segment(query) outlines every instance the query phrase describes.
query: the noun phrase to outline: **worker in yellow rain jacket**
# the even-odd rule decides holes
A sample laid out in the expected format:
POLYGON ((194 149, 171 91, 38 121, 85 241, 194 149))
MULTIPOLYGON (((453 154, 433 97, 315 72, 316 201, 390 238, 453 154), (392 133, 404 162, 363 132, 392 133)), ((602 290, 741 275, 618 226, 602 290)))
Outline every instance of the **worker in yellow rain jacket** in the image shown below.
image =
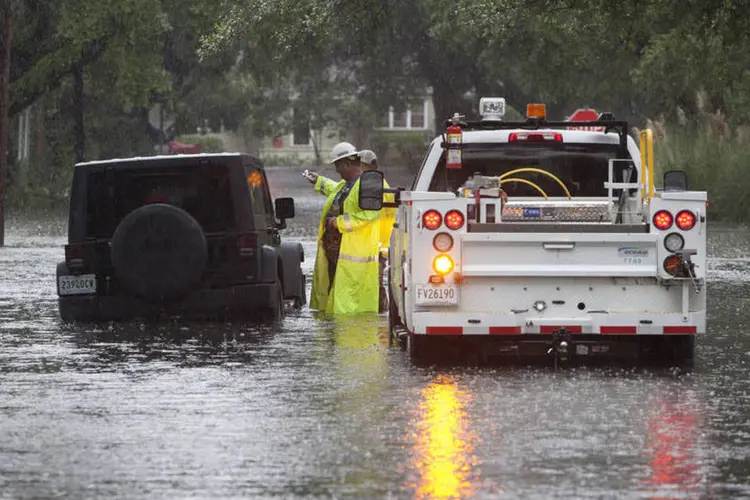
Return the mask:
POLYGON ((378 312, 379 301, 378 292, 378 243, 380 236, 380 228, 377 222, 380 212, 360 209, 358 201, 359 195, 359 177, 362 171, 356 148, 348 143, 340 143, 333 148, 332 161, 343 180, 337 182, 314 173, 309 174, 308 178, 315 183, 315 190, 327 197, 320 220, 318 236, 318 247, 314 269, 310 308, 332 313, 355 313, 378 312))
MULTIPOLYGON (((379 290, 379 309, 381 313, 387 310, 388 303, 388 299, 386 294, 384 276, 385 267, 387 262, 391 236, 396 218, 396 209, 391 207, 383 207, 378 221, 379 227, 379 281, 380 285, 379 290)), ((361 150, 359 155, 364 171, 378 169, 378 162, 376 154, 370 150, 361 150)), ((383 197, 385 202, 394 202, 394 194, 387 194, 383 197)), ((389 188, 388 182, 384 180, 384 187, 389 188)))

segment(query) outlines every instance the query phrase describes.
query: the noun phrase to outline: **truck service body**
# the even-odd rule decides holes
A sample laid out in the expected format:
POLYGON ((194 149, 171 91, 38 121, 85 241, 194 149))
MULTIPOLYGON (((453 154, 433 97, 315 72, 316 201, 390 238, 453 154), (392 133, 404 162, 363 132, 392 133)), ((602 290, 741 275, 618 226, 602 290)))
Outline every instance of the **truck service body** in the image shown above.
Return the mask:
POLYGON ((548 122, 540 105, 531 105, 527 122, 506 123, 496 117, 505 100, 487 97, 480 102, 480 113, 491 118, 476 122, 462 122, 459 116, 447 122, 447 133, 433 140, 411 189, 396 191, 397 218, 389 252, 389 316, 392 332, 414 356, 429 354, 433 346, 450 341, 468 354, 517 356, 532 355, 585 358, 655 354, 673 356, 680 362, 692 363, 695 336, 706 331, 706 192, 687 191, 685 175, 678 171, 665 174, 665 188, 655 189, 651 130, 642 131, 639 145, 628 132, 627 124, 604 114, 596 122, 548 122))

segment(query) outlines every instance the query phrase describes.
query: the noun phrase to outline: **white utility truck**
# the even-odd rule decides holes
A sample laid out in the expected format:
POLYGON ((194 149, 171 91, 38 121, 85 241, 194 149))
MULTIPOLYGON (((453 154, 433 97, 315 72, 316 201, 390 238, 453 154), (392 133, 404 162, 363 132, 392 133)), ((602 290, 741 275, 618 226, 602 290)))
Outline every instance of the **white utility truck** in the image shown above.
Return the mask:
POLYGON ((479 121, 467 122, 457 115, 446 122, 446 132, 432 141, 411 189, 384 189, 382 172, 366 172, 361 178, 360 205, 366 209, 396 208, 397 213, 389 251, 388 284, 390 298, 389 317, 392 334, 415 358, 445 348, 461 355, 529 357, 540 356, 563 360, 647 357, 692 366, 696 335, 706 332, 706 192, 688 190, 686 175, 680 171, 665 172, 663 188, 654 187, 653 138, 651 130, 640 131, 638 144, 629 134, 628 125, 605 112, 588 121, 547 121, 544 104, 528 104, 526 122, 504 122, 505 101, 501 98, 481 98, 479 121))

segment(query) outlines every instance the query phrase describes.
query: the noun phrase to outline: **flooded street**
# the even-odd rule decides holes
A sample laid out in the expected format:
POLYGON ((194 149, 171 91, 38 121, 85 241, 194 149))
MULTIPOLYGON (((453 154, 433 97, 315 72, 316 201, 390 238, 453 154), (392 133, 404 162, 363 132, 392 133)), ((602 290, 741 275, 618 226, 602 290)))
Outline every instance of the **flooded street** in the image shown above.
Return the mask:
MULTIPOLYGON (((699 337, 695 372, 685 375, 663 372, 581 369, 557 372, 540 368, 427 368, 412 366, 405 352, 388 345, 386 316, 326 318, 306 310, 289 311, 279 328, 234 324, 209 324, 69 326, 59 321, 54 266, 64 258, 65 220, 11 221, 6 248, 0 248, 0 498, 254 498, 277 497, 397 498, 693 498, 750 497, 750 242, 749 230, 715 229, 709 234, 710 269, 708 335, 699 337)), ((295 196, 297 213, 283 237, 304 244, 309 287, 315 251, 315 234, 323 200, 295 169, 271 168, 269 174, 273 196, 295 196)), ((386 172, 390 184, 406 184, 410 178, 405 172, 386 172)))

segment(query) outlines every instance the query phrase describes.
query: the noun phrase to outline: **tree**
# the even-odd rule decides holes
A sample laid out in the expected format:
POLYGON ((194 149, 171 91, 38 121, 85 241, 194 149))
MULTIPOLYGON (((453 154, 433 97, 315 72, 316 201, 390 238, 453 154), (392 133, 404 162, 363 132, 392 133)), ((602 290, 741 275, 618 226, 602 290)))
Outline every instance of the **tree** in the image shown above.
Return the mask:
POLYGON ((8 93, 10 66, 10 52, 12 40, 12 32, 13 24, 12 19, 11 0, 0 0, 0 247, 4 246, 5 242, 5 199, 8 156, 7 152, 8 124, 8 93))

